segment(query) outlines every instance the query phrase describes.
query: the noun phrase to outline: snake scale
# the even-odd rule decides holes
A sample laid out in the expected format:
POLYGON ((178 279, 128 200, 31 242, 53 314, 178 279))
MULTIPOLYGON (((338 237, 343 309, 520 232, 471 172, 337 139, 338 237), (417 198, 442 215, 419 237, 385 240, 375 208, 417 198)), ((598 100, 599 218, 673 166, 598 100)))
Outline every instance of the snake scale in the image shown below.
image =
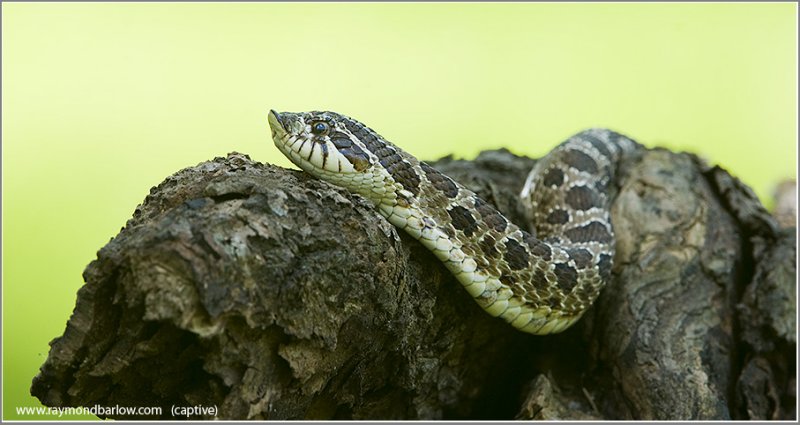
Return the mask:
POLYGON ((614 252, 614 235, 609 212, 616 165, 622 156, 639 148, 636 142, 610 130, 590 129, 569 138, 535 163, 521 194, 533 226, 529 232, 510 222, 491 205, 463 186, 386 140, 373 130, 352 118, 337 113, 316 111, 296 113, 270 111, 268 118, 274 142, 281 152, 305 172, 367 198, 388 221, 417 239, 438 257, 481 307, 492 316, 500 317, 519 330, 534 334, 559 333, 574 324, 592 304, 610 277, 614 252))

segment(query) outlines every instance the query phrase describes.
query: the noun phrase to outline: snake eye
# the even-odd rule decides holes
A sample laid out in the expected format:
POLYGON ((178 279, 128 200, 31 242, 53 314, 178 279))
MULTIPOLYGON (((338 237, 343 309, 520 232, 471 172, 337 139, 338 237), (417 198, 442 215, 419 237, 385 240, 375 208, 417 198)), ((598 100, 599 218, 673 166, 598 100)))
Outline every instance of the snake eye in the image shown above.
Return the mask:
POLYGON ((311 126, 311 132, 314 134, 319 135, 323 134, 328 131, 329 127, 327 123, 322 121, 314 122, 311 126))

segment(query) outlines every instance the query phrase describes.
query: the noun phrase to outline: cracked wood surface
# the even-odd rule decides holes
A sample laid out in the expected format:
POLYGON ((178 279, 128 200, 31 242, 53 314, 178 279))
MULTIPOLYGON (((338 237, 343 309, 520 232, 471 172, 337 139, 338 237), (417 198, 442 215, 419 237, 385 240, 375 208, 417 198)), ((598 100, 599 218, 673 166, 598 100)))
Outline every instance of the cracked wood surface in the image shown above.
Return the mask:
MULTIPOLYGON (((584 319, 562 334, 541 337, 524 334, 485 314, 430 252, 381 218, 365 200, 299 172, 256 162, 236 153, 182 170, 155 187, 118 235, 98 252, 98 258, 86 268, 74 311, 63 335, 57 338, 30 391, 46 405, 217 405, 222 419, 795 419, 795 228, 781 230, 747 187, 719 167, 709 167, 694 156, 654 148, 624 163, 612 214, 618 240, 614 277, 584 319)), ((472 162, 445 158, 432 164, 497 206, 511 220, 521 225, 523 211, 516 196, 533 161, 502 150, 485 152, 472 162)))

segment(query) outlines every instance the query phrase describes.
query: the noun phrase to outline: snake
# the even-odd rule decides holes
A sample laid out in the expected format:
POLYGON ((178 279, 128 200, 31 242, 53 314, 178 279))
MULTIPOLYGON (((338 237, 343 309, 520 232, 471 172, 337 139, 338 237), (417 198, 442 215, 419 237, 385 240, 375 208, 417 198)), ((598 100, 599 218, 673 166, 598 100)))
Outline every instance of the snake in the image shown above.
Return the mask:
POLYGON ((561 332, 576 323, 592 305, 612 275, 615 240, 610 211, 618 165, 622 158, 641 147, 636 141, 611 130, 596 128, 585 130, 567 139, 534 163, 520 194, 530 224, 524 229, 510 221, 492 205, 456 181, 393 144, 364 124, 350 117, 332 111, 280 112, 269 110, 268 119, 274 144, 290 161, 312 176, 364 197, 393 225, 416 239, 439 259, 483 310, 524 332, 541 335, 561 332))

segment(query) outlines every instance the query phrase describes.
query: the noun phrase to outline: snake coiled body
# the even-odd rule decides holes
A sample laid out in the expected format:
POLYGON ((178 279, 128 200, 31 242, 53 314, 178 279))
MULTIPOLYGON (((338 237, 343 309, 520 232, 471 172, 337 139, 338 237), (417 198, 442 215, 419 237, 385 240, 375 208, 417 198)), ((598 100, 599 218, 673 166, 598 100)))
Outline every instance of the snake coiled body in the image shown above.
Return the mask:
POLYGON ((271 110, 269 120, 275 145, 294 163, 306 172, 365 197, 394 225, 417 239, 437 256, 483 309, 493 316, 502 318, 518 329, 535 334, 558 333, 575 323, 592 304, 610 277, 614 251, 614 234, 609 210, 616 166, 622 156, 639 148, 637 143, 615 132, 601 129, 587 130, 568 139, 536 163, 525 184, 522 194, 533 226, 527 230, 518 227, 476 194, 386 140, 370 128, 347 116, 330 112, 279 113, 271 110))

